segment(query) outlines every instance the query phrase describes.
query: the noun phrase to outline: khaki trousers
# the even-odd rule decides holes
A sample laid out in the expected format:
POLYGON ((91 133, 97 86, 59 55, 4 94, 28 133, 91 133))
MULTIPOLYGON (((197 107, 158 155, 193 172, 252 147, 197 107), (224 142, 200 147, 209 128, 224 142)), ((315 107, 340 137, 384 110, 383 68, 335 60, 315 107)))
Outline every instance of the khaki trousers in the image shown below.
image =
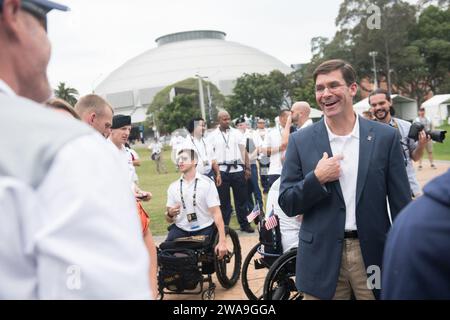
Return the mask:
MULTIPOLYGON (((367 283, 367 273, 361 251, 359 239, 344 239, 344 243, 339 277, 335 294, 332 300, 350 300, 352 291, 353 290, 354 295, 357 300, 374 300, 375 298, 371 289, 368 288, 367 283)), ((304 292, 304 300, 319 300, 319 299, 304 292)))

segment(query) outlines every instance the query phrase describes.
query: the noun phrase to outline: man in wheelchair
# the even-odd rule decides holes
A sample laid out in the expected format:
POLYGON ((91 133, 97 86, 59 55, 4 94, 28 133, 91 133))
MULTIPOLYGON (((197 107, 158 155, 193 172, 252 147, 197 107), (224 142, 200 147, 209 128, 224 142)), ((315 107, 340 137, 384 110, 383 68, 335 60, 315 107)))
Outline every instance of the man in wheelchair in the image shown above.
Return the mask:
POLYGON ((216 186, 211 179, 197 172, 196 167, 198 159, 195 151, 191 149, 183 149, 177 152, 177 164, 182 175, 179 179, 170 185, 168 191, 166 219, 171 224, 168 228, 169 232, 165 242, 160 245, 159 261, 160 269, 160 277, 159 281, 160 293, 163 294, 165 288, 172 292, 181 293, 185 290, 193 290, 201 283, 200 293, 203 289, 203 274, 208 274, 207 280, 209 284, 207 299, 211 299, 214 293, 214 286, 211 280, 211 275, 214 271, 214 259, 221 260, 229 253, 227 248, 225 228, 220 208, 220 201, 216 186), (211 250, 215 257, 211 260, 211 250), (216 235, 218 235, 217 245, 215 243, 216 235))
POLYGON ((197 172, 196 168, 198 159, 195 151, 191 149, 182 149, 177 154, 177 164, 182 175, 181 178, 174 182, 169 187, 168 192, 166 218, 168 222, 173 224, 169 228, 169 233, 165 241, 172 241, 178 238, 202 235, 211 237, 215 223, 219 236, 219 241, 215 248, 216 255, 221 259, 227 252, 224 223, 220 209, 220 201, 216 186, 212 180, 205 176, 197 172))

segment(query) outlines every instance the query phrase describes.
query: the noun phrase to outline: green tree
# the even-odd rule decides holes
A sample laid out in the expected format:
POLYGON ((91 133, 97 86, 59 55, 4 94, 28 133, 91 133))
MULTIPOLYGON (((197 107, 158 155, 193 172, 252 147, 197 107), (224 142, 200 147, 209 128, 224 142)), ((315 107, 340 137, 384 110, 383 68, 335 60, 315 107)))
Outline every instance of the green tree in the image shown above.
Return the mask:
MULTIPOLYGON (((189 78, 179 82, 169 85, 157 93, 147 111, 147 126, 151 126, 156 125, 158 128, 161 124, 160 114, 164 111, 166 107, 170 102, 170 91, 174 88, 182 88, 198 92, 198 79, 194 78, 189 78)), ((211 93, 212 111, 212 120, 214 121, 217 116, 217 109, 223 108, 225 102, 225 98, 214 84, 203 80, 205 106, 206 110, 206 116, 209 121, 209 114, 207 106, 208 100, 206 87, 209 83, 211 93)), ((193 101, 193 105, 200 110, 198 96, 197 94, 193 101)), ((180 127, 184 127, 185 123, 184 124, 180 127)))
MULTIPOLYGON (((419 1, 416 5, 400 0, 343 0, 336 21, 338 30, 332 40, 321 37, 312 38, 312 50, 313 56, 309 68, 313 70, 322 61, 334 58, 340 58, 349 61, 356 69, 359 77, 373 81, 373 67, 372 60, 369 56, 369 52, 376 51, 377 80, 388 83, 388 88, 413 97, 420 103, 429 92, 444 92, 449 89, 449 60, 450 48, 449 44, 450 30, 449 1, 419 1), (380 24, 375 28, 368 22, 375 12, 368 9, 375 4, 380 11, 380 24), (439 8, 429 4, 437 2, 442 6, 439 8)), ((361 88, 367 92, 371 88, 361 88)))
POLYGON ((60 82, 58 85, 57 89, 54 90, 54 92, 55 96, 59 98, 64 100, 73 106, 78 102, 77 97, 79 93, 75 88, 67 87, 66 86, 65 82, 60 82))
POLYGON ((159 113, 160 129, 163 132, 172 132, 180 128, 185 127, 186 123, 194 117, 201 117, 201 112, 195 102, 197 95, 195 94, 183 94, 175 96, 172 102, 166 105, 164 109, 159 113))
POLYGON ((424 9, 420 15, 416 28, 411 31, 411 37, 412 39, 411 46, 415 47, 423 61, 426 70, 424 75, 420 80, 425 84, 425 88, 436 93, 447 93, 450 88, 448 86, 449 81, 450 59, 450 7, 445 10, 434 6, 429 6, 424 9))
POLYGON ((277 116, 281 108, 289 108, 291 100, 289 94, 289 89, 290 85, 289 78, 280 71, 275 70, 268 74, 259 74, 255 73, 249 74, 245 74, 237 79, 232 95, 228 97, 225 107, 230 113, 232 117, 237 117, 244 114, 271 119, 277 116))

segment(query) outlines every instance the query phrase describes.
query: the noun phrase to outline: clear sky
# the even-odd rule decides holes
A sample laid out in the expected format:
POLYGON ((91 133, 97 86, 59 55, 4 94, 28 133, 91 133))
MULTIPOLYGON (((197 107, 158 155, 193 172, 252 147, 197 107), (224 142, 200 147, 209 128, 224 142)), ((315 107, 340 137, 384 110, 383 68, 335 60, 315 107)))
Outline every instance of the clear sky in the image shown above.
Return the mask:
POLYGON ((163 35, 176 32, 201 29, 221 30, 227 33, 227 40, 241 43, 261 50, 279 59, 287 65, 308 62, 311 57, 310 40, 317 36, 333 37, 336 30, 334 22, 338 12, 340 0, 319 0, 313 1, 291 0, 128 0, 124 1, 112 0, 53 0, 69 6, 72 11, 64 13, 54 11, 49 14, 49 35, 53 48, 53 53, 49 68, 49 78, 54 88, 60 80, 79 90, 81 94, 89 93, 110 73, 128 60, 148 50, 156 47, 155 39, 163 35))

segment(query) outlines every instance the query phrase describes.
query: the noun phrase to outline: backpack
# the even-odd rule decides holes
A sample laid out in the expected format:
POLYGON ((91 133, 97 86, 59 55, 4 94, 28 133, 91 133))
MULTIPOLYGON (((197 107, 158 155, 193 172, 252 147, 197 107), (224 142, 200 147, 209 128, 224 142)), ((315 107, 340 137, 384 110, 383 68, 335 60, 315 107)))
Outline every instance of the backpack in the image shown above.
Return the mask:
POLYGON ((197 256, 194 250, 188 249, 166 249, 161 251, 158 255, 159 274, 158 278, 159 286, 175 292, 182 292, 185 290, 194 290, 202 279, 202 275, 199 269, 197 256))

